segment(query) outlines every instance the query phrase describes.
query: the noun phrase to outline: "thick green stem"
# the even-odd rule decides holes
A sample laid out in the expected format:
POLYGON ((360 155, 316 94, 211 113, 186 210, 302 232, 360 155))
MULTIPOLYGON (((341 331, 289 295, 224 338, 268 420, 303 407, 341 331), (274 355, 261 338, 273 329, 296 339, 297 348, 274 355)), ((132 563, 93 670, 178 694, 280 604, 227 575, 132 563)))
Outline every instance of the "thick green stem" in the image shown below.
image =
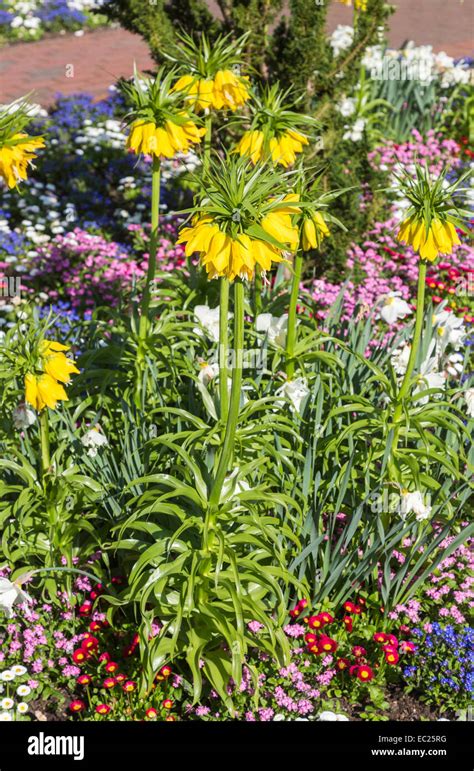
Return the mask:
POLYGON ((244 327, 244 288, 242 280, 236 279, 234 286, 234 360, 233 364, 231 396, 224 441, 216 474, 209 501, 211 507, 219 503, 221 493, 225 478, 230 468, 233 454, 235 434, 240 406, 242 375, 244 327))
POLYGON ((204 138, 203 166, 203 171, 206 173, 209 167, 211 153, 212 133, 212 114, 209 110, 205 118, 205 128, 206 130, 204 138))
POLYGON ((229 280, 225 277, 220 277, 220 304, 219 327, 219 386, 220 408, 220 414, 223 421, 227 420, 229 399, 228 390, 228 322, 229 300, 229 280))
POLYGON ((151 296, 152 285, 154 281, 156 272, 156 256, 158 240, 159 215, 160 195, 160 158, 153 155, 152 178, 151 224, 149 255, 146 282, 141 305, 141 314, 139 332, 140 341, 144 340, 146 336, 149 324, 148 314, 151 296))
POLYGON ((426 262, 421 260, 419 266, 419 272, 417 294, 416 316, 414 333, 407 368, 398 394, 397 403, 394 414, 394 422, 396 423, 400 420, 403 409, 403 401, 406 397, 410 387, 412 375, 416 361, 422 332, 424 313, 424 305, 426 274, 426 262))
POLYGON ((260 314, 262 305, 262 287, 263 289, 262 272, 260 266, 256 265, 255 273, 254 286, 254 311, 255 319, 260 314))
POLYGON ((49 433, 48 410, 46 407, 41 413, 40 418, 40 432, 41 454, 41 464, 43 477, 46 474, 50 466, 50 444, 49 433))
POLYGON ((395 407, 393 419, 394 425, 394 434, 391 451, 391 458, 389 464, 389 472, 391 477, 401 482, 400 475, 397 471, 393 458, 397 453, 401 423, 400 423, 403 412, 404 401, 410 389, 413 371, 415 366, 422 333, 424 314, 424 305, 426 274, 426 262, 420 259, 418 281, 415 326, 407 368, 399 390, 395 407))
POLYGON ((296 341, 297 311, 297 306, 299 294, 299 287, 301 279, 302 267, 303 261, 302 252, 298 251, 295 256, 294 265, 293 281, 292 285, 288 318, 288 326, 286 348, 286 372, 288 380, 293 378, 295 368, 294 353, 296 341))

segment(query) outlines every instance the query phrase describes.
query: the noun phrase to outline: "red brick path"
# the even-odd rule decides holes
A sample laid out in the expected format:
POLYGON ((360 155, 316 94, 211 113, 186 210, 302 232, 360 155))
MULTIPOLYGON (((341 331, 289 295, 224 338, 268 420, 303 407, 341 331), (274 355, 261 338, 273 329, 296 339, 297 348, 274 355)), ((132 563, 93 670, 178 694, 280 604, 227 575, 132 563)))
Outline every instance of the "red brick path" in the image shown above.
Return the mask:
MULTIPOLYGON (((0 52, 0 102, 7 102, 34 89, 34 99, 45 105, 50 104, 58 92, 69 93, 86 91, 99 98, 106 95, 108 86, 120 76, 132 75, 134 60, 139 70, 153 66, 146 44, 141 38, 122 29, 105 29, 87 33, 80 37, 65 35, 36 42, 8 46, 0 52)), ((472 55, 473 43, 474 0, 391 0, 397 10, 391 21, 390 42, 391 46, 400 46, 406 39, 412 39, 418 44, 431 44, 436 51, 443 50, 453 56, 472 55)), ((352 9, 333 3, 329 13, 329 28, 333 29, 338 24, 351 24, 352 9)))

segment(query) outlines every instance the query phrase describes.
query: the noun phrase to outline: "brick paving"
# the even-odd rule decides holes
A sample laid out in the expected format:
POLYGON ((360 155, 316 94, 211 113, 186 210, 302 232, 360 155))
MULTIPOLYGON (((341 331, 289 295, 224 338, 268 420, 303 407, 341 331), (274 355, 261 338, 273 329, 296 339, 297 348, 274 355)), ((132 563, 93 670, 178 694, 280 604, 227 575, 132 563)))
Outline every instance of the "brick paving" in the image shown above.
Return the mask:
MULTIPOLYGON (((34 100, 45 105, 52 103, 57 93, 68 94, 83 91, 90 93, 97 99, 106 95, 108 87, 120 76, 132 75, 134 62, 140 70, 154 66, 146 44, 140 37, 119 28, 109 28, 86 33, 80 37, 69 34, 30 43, 20 43, 4 47, 0 53, 0 102, 8 102, 34 89, 34 100)), ((416 44, 431 44, 436 51, 443 50, 455 57, 473 54, 474 0, 391 0, 398 8, 391 21, 389 38, 391 46, 399 46, 408 39, 413 39, 416 44)), ((350 24, 352 17, 351 9, 333 2, 329 12, 328 26, 331 31, 338 24, 350 24)))

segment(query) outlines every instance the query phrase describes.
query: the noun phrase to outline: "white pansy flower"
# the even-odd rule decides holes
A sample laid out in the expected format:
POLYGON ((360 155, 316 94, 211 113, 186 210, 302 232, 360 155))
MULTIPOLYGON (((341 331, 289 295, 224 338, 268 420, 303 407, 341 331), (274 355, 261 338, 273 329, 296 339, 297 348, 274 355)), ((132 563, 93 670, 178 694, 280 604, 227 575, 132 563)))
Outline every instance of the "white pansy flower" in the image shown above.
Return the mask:
POLYGON ((258 314, 256 318, 256 330, 259 332, 265 332, 270 343, 283 347, 285 346, 286 342, 288 323, 288 314, 277 317, 269 313, 258 314))
POLYGON ((0 673, 0 680, 4 682, 9 682, 15 679, 15 677, 14 673, 10 670, 6 670, 0 673))
POLYGON ((12 417, 15 428, 23 430, 34 424, 36 421, 36 414, 34 410, 24 403, 20 403, 13 411, 12 417))
POLYGON ((410 305, 400 297, 400 292, 390 292, 384 299, 384 303, 380 309, 380 316, 385 322, 391 325, 395 323, 400 319, 402 319, 412 312, 410 305))
POLYGON ((108 446, 108 441, 106 436, 100 431, 98 427, 94 427, 93 429, 87 431, 80 440, 84 447, 88 448, 87 454, 91 457, 95 457, 98 453, 98 449, 104 446, 108 446))
POLYGON ((474 417, 474 387, 471 387, 464 392, 464 398, 466 402, 467 408, 467 415, 470 417, 474 417))
POLYGON ((333 712, 329 710, 321 712, 317 719, 320 721, 329 721, 348 722, 349 718, 343 714, 333 712))
POLYGON ((287 380, 277 391, 275 395, 277 396, 284 396, 289 400, 294 411, 301 414, 303 410, 306 400, 310 392, 305 378, 299 377, 293 380, 287 380))
POLYGON ((4 710, 10 710, 13 708, 14 704, 14 700, 8 697, 4 697, 0 702, 0 707, 4 710))
POLYGON ((25 702, 19 702, 17 706, 17 712, 20 714, 26 714, 28 711, 28 704, 25 702))
POLYGON ((200 370, 198 376, 198 380, 206 387, 219 373, 219 363, 200 362, 200 370))
POLYGON ((400 514, 403 520, 409 513, 413 512, 417 521, 422 521, 430 518, 431 512, 431 506, 425 505, 421 491, 410 492, 404 489, 401 494, 400 514))
POLYGON ((18 687, 16 691, 17 695, 22 696, 26 696, 30 694, 31 693, 31 689, 28 685, 24 684, 19 686, 18 687))
POLYGON ((13 605, 16 603, 32 602, 31 597, 21 589, 20 585, 5 578, 0 578, 0 609, 5 611, 7 617, 11 617, 13 605))

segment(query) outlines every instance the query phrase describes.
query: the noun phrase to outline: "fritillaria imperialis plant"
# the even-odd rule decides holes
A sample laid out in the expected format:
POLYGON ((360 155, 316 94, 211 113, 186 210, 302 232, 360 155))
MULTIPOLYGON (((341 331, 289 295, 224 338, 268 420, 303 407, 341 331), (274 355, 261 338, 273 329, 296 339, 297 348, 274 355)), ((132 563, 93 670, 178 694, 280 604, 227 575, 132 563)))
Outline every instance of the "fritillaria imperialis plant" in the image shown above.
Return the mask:
POLYGON ((27 179, 27 170, 36 157, 36 150, 45 146, 44 139, 40 136, 30 136, 24 131, 32 119, 31 108, 26 97, 13 103, 0 111, 0 176, 2 176, 9 188, 17 187, 20 182, 27 179))

